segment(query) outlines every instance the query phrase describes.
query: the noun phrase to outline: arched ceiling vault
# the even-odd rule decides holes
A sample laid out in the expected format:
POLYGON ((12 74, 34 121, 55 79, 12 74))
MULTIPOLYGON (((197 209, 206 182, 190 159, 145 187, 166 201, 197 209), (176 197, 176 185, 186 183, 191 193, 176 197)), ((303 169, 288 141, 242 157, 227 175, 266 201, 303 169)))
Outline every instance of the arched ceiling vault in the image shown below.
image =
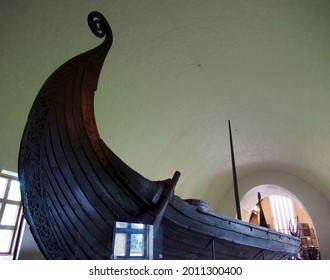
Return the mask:
POLYGON ((284 171, 304 180, 330 201, 330 78, 330 3, 326 1, 160 1, 128 1, 100 0, 90 1, 34 1, 3 0, 0 5, 2 13, 0 20, 0 50, 2 62, 0 66, 1 102, 1 154, 0 167, 16 171, 19 142, 29 110, 38 91, 48 76, 60 65, 72 57, 101 43, 89 31, 86 20, 88 13, 98 9, 108 20, 114 32, 114 42, 103 68, 95 101, 96 118, 102 138, 126 163, 148 178, 155 180, 171 177, 175 170, 183 172, 175 192, 184 197, 198 197, 210 201, 211 209, 232 185, 227 120, 232 122, 238 177, 262 170, 284 171))

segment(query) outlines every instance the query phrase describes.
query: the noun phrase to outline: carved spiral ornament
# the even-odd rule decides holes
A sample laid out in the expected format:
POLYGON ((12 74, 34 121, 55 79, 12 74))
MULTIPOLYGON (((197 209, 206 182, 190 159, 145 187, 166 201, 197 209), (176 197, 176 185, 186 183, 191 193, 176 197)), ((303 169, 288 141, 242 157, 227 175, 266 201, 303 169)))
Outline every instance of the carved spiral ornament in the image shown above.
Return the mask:
POLYGON ((112 31, 110 26, 108 22, 104 16, 101 13, 94 11, 88 15, 88 24, 91 30, 94 34, 96 36, 100 38, 103 38, 105 35, 111 42, 112 40, 112 31))

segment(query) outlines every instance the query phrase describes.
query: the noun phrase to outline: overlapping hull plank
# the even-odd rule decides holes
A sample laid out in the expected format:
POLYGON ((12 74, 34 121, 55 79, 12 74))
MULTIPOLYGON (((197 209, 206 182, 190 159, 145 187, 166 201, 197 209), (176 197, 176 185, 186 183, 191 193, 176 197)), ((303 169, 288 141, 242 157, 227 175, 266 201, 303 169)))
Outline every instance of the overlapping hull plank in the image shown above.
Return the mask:
POLYGON ((113 254, 113 233, 114 223, 118 221, 153 224, 161 229, 162 238, 155 255, 167 259, 279 259, 289 257, 297 253, 299 246, 298 238, 293 237, 214 213, 189 203, 174 195, 174 188, 180 175, 177 171, 171 179, 154 182, 143 177, 128 166, 108 148, 100 138, 95 121, 93 99, 103 62, 112 43, 112 33, 110 27, 102 15, 93 11, 88 18, 91 29, 96 35, 105 37, 103 44, 68 61, 55 71, 43 85, 31 109, 21 142, 19 158, 19 174, 24 212, 32 233, 41 251, 47 259, 109 259, 113 254))

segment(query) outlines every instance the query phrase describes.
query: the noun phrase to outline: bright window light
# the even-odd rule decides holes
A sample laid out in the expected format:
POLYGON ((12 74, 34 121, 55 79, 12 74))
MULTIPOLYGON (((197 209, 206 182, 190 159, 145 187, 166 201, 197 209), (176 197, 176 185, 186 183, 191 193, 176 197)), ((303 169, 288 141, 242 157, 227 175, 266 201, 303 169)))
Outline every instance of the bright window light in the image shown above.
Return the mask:
POLYGON ((14 255, 14 258, 17 258, 17 254, 19 247, 21 239, 21 234, 22 230, 19 230, 20 224, 22 229, 24 225, 22 218, 22 209, 20 189, 19 180, 18 182, 17 177, 13 177, 11 173, 6 172, 2 171, 0 174, 0 259, 5 256, 14 255))
POLYGON ((276 230, 283 233, 290 234, 289 226, 290 220, 293 227, 296 228, 296 222, 294 218, 294 209, 292 200, 290 198, 278 195, 270 195, 270 203, 273 215, 274 221, 274 225, 276 230))
POLYGON ((16 180, 11 180, 10 185, 8 196, 7 200, 21 201, 20 185, 18 181, 16 180))

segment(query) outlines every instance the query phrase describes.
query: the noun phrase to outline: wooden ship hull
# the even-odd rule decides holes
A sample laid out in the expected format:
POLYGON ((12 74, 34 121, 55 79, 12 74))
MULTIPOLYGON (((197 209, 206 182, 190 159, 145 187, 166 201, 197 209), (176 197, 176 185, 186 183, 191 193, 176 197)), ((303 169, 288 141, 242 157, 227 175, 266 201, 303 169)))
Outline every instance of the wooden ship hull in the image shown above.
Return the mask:
POLYGON ((295 255, 299 248, 299 239, 294 237, 209 211, 206 204, 198 200, 186 201, 174 194, 174 188, 181 173, 175 172, 173 178, 161 181, 150 181, 133 170, 111 151, 100 138, 95 121, 93 100, 103 62, 112 44, 112 33, 109 25, 103 16, 95 11, 88 16, 88 22, 95 35, 104 38, 103 42, 97 47, 73 58, 61 66, 50 76, 41 89, 31 109, 21 141, 18 167, 24 214, 35 240, 46 259, 111 259, 114 253, 113 238, 114 226, 116 221, 148 224, 160 228, 161 238, 155 249, 154 259, 285 259, 295 255))

